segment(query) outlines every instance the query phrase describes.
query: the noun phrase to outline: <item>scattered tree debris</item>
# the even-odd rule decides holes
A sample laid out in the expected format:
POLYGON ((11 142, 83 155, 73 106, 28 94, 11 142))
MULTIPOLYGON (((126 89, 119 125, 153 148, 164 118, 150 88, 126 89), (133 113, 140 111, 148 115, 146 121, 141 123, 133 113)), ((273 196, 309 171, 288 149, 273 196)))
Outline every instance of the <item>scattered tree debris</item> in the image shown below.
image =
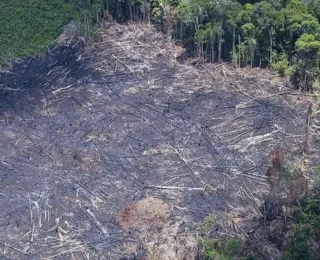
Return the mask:
MULTIPOLYGON (((305 169, 315 167, 318 158, 319 142, 312 142, 317 139, 318 113, 314 112, 309 124, 308 153, 304 153, 307 113, 312 96, 303 95, 286 88, 283 81, 267 70, 233 69, 230 64, 195 66, 186 60, 182 65, 174 58, 184 50, 170 43, 167 38, 148 24, 135 24, 124 25, 111 24, 101 36, 101 41, 88 44, 85 48, 77 46, 61 46, 48 52, 45 56, 29 58, 13 65, 11 71, 0 75, 1 96, 0 105, 1 150, 0 157, 0 226, 0 249, 10 259, 64 259, 72 257, 79 259, 118 259, 135 256, 156 257, 161 259, 192 259, 197 253, 197 240, 196 225, 208 215, 220 216, 218 235, 236 236, 254 241, 263 241, 268 248, 273 248, 263 232, 252 232, 257 228, 252 220, 260 220, 262 215, 272 222, 284 209, 274 206, 274 212, 269 212, 275 202, 263 202, 271 193, 271 186, 282 188, 279 176, 283 176, 286 165, 300 158, 304 163, 305 169), (142 236, 143 231, 147 231, 147 238, 142 236), (271 183, 270 176, 276 176, 271 183), (63 238, 57 236, 56 229, 63 238)), ((313 171, 300 170, 308 181, 309 186, 314 179, 313 171)), ((291 188, 302 187, 302 179, 298 178, 291 188)), ((292 200, 296 199, 296 194, 292 194, 292 200)))

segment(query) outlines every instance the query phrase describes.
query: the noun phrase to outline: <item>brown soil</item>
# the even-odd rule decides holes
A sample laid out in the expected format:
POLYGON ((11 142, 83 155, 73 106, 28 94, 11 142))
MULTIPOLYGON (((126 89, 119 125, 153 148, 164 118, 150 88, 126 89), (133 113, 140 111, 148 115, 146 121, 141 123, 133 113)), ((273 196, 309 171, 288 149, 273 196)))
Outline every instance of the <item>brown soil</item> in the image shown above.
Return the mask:
POLYGON ((133 230, 140 233, 156 232, 161 230, 164 226, 168 218, 168 211, 169 213, 168 205, 162 202, 161 200, 153 198, 147 198, 138 201, 136 204, 129 205, 122 210, 117 217, 117 223, 126 231, 133 230))

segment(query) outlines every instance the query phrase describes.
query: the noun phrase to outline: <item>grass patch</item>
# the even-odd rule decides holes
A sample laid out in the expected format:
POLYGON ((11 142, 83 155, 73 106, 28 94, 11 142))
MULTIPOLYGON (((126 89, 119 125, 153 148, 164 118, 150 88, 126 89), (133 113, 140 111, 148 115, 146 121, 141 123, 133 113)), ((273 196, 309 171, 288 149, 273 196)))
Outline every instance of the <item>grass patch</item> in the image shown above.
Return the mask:
POLYGON ((80 13, 76 8, 62 0, 8 0, 4 1, 0 1, 0 61, 3 61, 7 59, 27 56, 41 52, 61 34, 63 27, 66 24, 71 20, 77 20, 81 17, 80 13))

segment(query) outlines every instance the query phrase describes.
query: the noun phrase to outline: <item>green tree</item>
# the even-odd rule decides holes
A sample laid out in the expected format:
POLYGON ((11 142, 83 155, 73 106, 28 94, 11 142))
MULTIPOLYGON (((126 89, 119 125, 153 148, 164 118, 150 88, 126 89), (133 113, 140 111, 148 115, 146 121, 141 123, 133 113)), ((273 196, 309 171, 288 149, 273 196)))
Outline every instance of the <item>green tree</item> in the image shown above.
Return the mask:
POLYGON ((317 18, 320 23, 320 0, 305 0, 304 2, 306 3, 308 7, 308 11, 315 17, 317 18))
POLYGON ((275 20, 277 11, 272 5, 272 4, 266 1, 262 1, 257 3, 253 7, 253 20, 256 27, 255 35, 257 40, 257 47, 258 55, 260 60, 259 62, 260 68, 263 61, 264 65, 272 63, 272 58, 273 46, 275 43, 275 20))
POLYGON ((242 50, 243 50, 243 57, 246 62, 246 64, 250 64, 252 69, 253 66, 254 56, 256 44, 255 33, 255 26, 251 23, 247 23, 243 25, 242 28, 244 39, 242 50))
POLYGON ((312 34, 316 33, 319 28, 319 23, 315 17, 311 15, 308 11, 307 5, 300 0, 291 0, 285 8, 281 9, 277 16, 276 23, 278 34, 278 43, 281 48, 285 50, 288 56, 290 64, 295 50, 295 43, 301 35, 305 33, 312 34))
POLYGON ((225 18, 225 31, 226 35, 225 37, 227 40, 225 46, 227 49, 227 53, 231 53, 231 58, 233 62, 236 66, 237 62, 236 47, 236 40, 237 22, 237 18, 238 14, 241 9, 241 4, 236 1, 228 0, 229 1, 224 1, 222 7, 224 8, 225 18), (231 38, 232 40, 232 46, 231 43, 231 38), (230 47, 231 45, 231 49, 230 51, 230 47))
POLYGON ((320 41, 315 39, 315 36, 311 34, 303 34, 296 42, 297 59, 296 64, 296 68, 294 76, 294 80, 300 88, 308 90, 312 88, 312 82, 319 76, 320 60, 320 41))
POLYGON ((245 4, 239 12, 236 18, 237 23, 240 30, 238 34, 238 44, 237 48, 238 52, 239 66, 241 66, 243 62, 247 65, 248 59, 248 50, 254 43, 254 26, 252 22, 253 22, 253 6, 250 4, 245 4))

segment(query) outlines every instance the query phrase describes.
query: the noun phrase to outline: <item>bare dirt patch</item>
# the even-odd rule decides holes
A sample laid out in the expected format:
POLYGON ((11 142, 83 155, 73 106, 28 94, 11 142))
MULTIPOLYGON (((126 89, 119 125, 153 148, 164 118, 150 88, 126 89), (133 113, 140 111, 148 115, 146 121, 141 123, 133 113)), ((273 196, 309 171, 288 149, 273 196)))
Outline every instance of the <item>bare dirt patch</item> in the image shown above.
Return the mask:
MULTIPOLYGON (((169 219, 170 210, 168 205, 159 199, 149 197, 145 199, 140 200, 134 204, 127 206, 117 217, 117 221, 123 230, 130 232, 134 232, 139 240, 147 251, 142 253, 140 257, 160 259, 168 260, 173 259, 195 259, 197 252, 197 243, 198 243, 196 234, 180 232, 179 226, 183 223, 172 223, 169 219)), ((131 248, 132 252, 137 255, 138 251, 137 244, 135 247, 131 248)))
POLYGON ((124 210, 120 212, 117 218, 117 222, 125 231, 134 230, 140 233, 147 233, 150 231, 158 231, 162 229, 167 220, 168 216, 168 205, 164 204, 161 200, 153 198, 147 198, 142 200, 141 200, 134 204, 127 206, 124 210))
MULTIPOLYGON (((187 251, 191 260, 196 254, 197 224, 209 214, 221 219, 217 234, 247 238, 252 227, 252 219, 262 217, 261 205, 270 192, 270 184, 266 175, 270 165, 269 153, 279 146, 288 162, 303 159, 303 173, 310 184, 314 180, 319 148, 317 140, 317 108, 310 126, 306 125, 311 97, 286 88, 284 82, 271 72, 255 70, 236 70, 225 64, 211 65, 180 63, 176 60, 182 51, 149 25, 144 24, 112 25, 102 34, 99 42, 90 44, 83 51, 69 47, 62 47, 51 52, 47 56, 28 59, 14 66, 12 71, 0 75, 0 85, 6 95, 1 95, 0 122, 1 135, 0 170, 0 253, 10 259, 105 259, 115 259, 139 257, 165 259, 183 259, 187 251), (151 236, 143 237, 142 230, 154 230, 151 236)), ((252 233, 253 239, 261 241, 261 234, 252 233)))

